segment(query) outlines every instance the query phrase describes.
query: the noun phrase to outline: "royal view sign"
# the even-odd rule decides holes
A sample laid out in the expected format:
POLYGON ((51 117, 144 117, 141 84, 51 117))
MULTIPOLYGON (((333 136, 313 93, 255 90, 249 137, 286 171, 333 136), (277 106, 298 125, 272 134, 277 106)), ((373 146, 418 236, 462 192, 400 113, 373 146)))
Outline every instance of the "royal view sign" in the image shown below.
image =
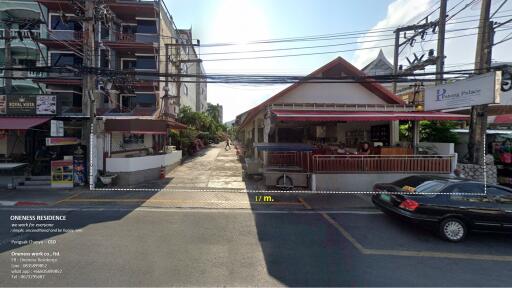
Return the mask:
POLYGON ((57 115, 57 95, 8 95, 7 98, 6 110, 8 115, 57 115))
POLYGON ((480 75, 479 75, 447 84, 425 88, 425 111, 452 109, 485 104, 500 104, 501 75, 501 71, 495 71, 480 75))

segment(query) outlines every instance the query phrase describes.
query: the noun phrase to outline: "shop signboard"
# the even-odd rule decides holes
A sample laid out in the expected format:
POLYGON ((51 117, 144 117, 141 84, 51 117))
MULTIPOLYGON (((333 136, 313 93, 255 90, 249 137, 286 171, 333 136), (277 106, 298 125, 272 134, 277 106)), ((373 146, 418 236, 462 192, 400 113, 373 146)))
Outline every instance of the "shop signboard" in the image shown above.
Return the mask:
POLYGON ((55 120, 51 120, 51 136, 54 137, 63 137, 64 135, 64 123, 63 121, 55 120))
POLYGON ((425 111, 441 110, 465 107, 487 104, 500 104, 501 76, 501 71, 495 71, 484 74, 475 76, 462 80, 451 83, 429 87, 425 88, 425 111))
POLYGON ((57 115, 57 95, 7 95, 7 106, 6 110, 7 114, 12 115, 57 115))
POLYGON ((2 114, 6 114, 7 102, 6 95, 0 95, 0 115, 2 114))
POLYGON ((73 183, 73 160, 60 160, 56 161, 51 161, 51 187, 58 188, 73 188, 74 184, 73 183))
POLYGON ((71 145, 75 145, 80 143, 80 139, 76 137, 53 137, 51 138, 46 138, 46 146, 56 146, 71 145))
POLYGON ((37 95, 36 98, 36 114, 39 115, 55 115, 57 112, 57 99, 56 95, 37 95))

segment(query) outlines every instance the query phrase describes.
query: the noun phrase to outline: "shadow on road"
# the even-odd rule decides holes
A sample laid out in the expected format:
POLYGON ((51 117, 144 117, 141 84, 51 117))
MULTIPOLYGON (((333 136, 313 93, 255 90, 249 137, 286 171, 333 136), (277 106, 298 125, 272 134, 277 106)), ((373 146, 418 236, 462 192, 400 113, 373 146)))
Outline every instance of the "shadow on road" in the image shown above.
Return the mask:
POLYGON ((80 230, 90 225, 121 220, 135 210, 160 191, 171 179, 160 180, 160 188, 153 186, 151 190, 132 190, 124 191, 112 190, 92 191, 84 192, 79 194, 68 202, 64 201, 59 206, 17 207, 5 208, 0 211, 0 253, 25 246, 31 244, 30 241, 39 241, 51 238, 66 233, 80 233, 80 230), (56 220, 54 221, 42 220, 37 219, 42 216, 65 216, 66 221, 56 220), (106 207, 111 207, 120 204, 121 209, 103 209, 106 207), (86 208, 85 211, 77 210, 77 208, 86 208), (128 201, 131 199, 136 199, 136 201, 128 201))

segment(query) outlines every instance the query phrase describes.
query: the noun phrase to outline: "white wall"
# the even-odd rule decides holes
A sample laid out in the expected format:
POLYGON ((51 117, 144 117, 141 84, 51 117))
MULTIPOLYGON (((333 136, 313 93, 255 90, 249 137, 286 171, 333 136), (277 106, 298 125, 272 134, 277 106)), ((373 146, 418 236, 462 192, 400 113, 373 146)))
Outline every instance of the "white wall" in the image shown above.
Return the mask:
POLYGON ((291 91, 286 95, 279 99, 276 103, 329 103, 352 104, 386 104, 386 102, 359 84, 349 83, 335 83, 331 84, 321 83, 307 83, 299 86, 291 91))
POLYGON ((178 150, 168 154, 158 155, 153 155, 141 157, 125 158, 107 158, 106 163, 108 173, 109 172, 132 172, 146 170, 155 168, 159 168, 163 166, 170 166, 181 161, 182 151, 178 150))

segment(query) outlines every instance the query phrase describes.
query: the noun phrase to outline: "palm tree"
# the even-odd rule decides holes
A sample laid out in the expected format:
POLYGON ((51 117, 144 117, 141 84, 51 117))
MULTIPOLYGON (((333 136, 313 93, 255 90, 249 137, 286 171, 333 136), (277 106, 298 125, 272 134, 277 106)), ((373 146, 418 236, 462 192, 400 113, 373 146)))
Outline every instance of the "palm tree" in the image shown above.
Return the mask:
POLYGON ((211 103, 207 103, 207 107, 206 112, 213 120, 220 124, 223 124, 221 123, 220 122, 220 111, 221 107, 219 104, 215 105, 211 103))

